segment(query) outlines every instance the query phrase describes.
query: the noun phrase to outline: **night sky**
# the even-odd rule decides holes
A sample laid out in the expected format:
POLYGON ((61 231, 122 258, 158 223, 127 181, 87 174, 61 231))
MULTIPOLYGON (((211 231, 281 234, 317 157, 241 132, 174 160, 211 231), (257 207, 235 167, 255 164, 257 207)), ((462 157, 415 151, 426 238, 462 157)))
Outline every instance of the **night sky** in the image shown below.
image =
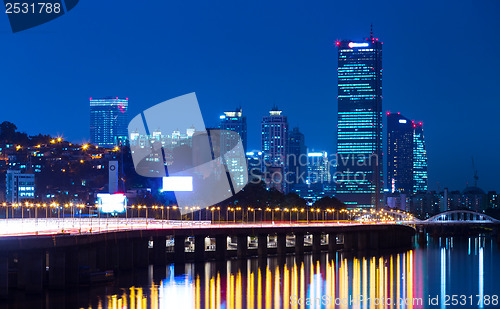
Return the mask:
POLYGON ((479 175, 479 186, 486 190, 500 190, 500 156, 499 129, 500 97, 497 93, 500 85, 500 0, 462 1, 276 1, 216 1, 95 1, 85 0, 66 15, 32 29, 12 35, 6 14, 0 18, 2 107, 1 120, 13 121, 21 131, 59 135, 78 143, 89 140, 89 97, 112 96, 129 97, 130 119, 144 109, 168 99, 196 91, 207 126, 215 125, 221 113, 241 105, 248 120, 249 149, 260 149, 260 120, 275 103, 288 115, 291 127, 299 126, 310 149, 334 151, 336 133, 337 53, 334 43, 337 39, 359 40, 369 35, 371 22, 376 36, 383 42, 383 79, 384 111, 400 112, 408 118, 423 122, 429 160, 429 189, 462 189, 473 180, 471 157, 474 156, 479 175))

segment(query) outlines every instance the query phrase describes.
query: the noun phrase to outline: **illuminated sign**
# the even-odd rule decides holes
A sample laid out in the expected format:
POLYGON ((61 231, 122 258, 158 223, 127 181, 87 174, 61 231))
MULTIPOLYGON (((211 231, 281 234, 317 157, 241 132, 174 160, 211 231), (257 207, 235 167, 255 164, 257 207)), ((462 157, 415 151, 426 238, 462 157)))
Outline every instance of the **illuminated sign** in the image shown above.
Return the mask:
POLYGON ((99 208, 101 212, 106 213, 121 213, 125 212, 126 202, 126 196, 121 193, 112 194, 106 193, 97 193, 97 203, 99 208))
POLYGON ((321 152, 311 152, 313 153, 308 153, 308 156, 311 157, 322 157, 323 155, 323 153, 321 152))
POLYGON ((399 123, 406 124, 407 122, 407 120, 405 119, 399 119, 399 123))
POLYGON ((170 176, 168 177, 163 177, 163 186, 162 191, 193 191, 193 180, 191 176, 170 176))
POLYGON ((357 43, 351 42, 347 45, 351 48, 358 47, 368 47, 369 45, 369 43, 357 43))

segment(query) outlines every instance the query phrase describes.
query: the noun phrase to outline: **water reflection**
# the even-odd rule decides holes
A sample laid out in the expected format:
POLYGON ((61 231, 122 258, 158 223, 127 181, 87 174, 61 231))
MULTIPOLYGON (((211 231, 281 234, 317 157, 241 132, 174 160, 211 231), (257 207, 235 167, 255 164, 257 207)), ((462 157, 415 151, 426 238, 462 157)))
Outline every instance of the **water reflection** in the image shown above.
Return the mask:
POLYGON ((287 257, 284 261, 273 258, 262 260, 230 261, 222 263, 188 264, 180 266, 171 265, 167 267, 165 279, 155 282, 150 275, 150 284, 127 288, 118 293, 101 298, 94 308, 201 308, 206 309, 225 308, 229 309, 252 308, 262 309, 279 308, 287 309, 306 308, 448 308, 445 295, 473 295, 474 301, 468 307, 483 308, 482 304, 475 303, 477 295, 490 295, 499 294, 494 282, 500 273, 497 263, 499 255, 496 243, 483 237, 466 239, 440 239, 426 248, 381 256, 349 256, 339 253, 332 255, 326 254, 316 258, 307 255, 302 258, 287 257))

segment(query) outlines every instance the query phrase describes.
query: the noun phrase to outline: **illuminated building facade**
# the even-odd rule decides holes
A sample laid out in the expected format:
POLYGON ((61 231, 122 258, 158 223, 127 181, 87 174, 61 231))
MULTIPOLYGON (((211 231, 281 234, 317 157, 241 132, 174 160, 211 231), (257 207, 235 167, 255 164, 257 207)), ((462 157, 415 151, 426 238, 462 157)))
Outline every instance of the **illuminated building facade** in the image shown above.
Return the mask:
POLYGON ((282 111, 275 107, 269 112, 269 115, 263 117, 261 125, 261 143, 263 155, 262 159, 262 170, 264 174, 264 179, 267 188, 274 188, 279 191, 286 192, 287 187, 286 185, 285 176, 288 170, 286 162, 288 150, 288 134, 289 128, 286 116, 282 115, 282 111))
POLYGON ((6 174, 6 193, 7 201, 11 203, 18 203, 27 200, 35 198, 35 174, 30 174, 22 173, 18 170, 8 170, 6 174))
POLYGON ((112 148, 119 145, 123 145, 127 138, 128 114, 128 98, 90 98, 90 139, 91 143, 100 147, 112 148))
POLYGON ((422 122, 418 123, 414 123, 413 146, 413 193, 423 192, 427 192, 428 188, 427 160, 427 157, 422 122))
POLYGON ((376 207, 381 206, 383 197, 382 134, 382 43, 372 36, 360 42, 345 40, 337 42, 338 52, 338 109, 337 150, 338 154, 336 180, 336 196, 350 208, 361 207, 376 207))
POLYGON ((328 158, 328 154, 325 150, 321 152, 310 152, 307 154, 308 160, 308 166, 307 164, 308 173, 307 184, 321 183, 329 183, 331 179, 330 171, 330 167, 328 158))
POLYGON ((247 123, 246 118, 243 114, 241 108, 239 108, 234 111, 228 112, 224 112, 224 115, 220 115, 220 123, 219 128, 222 130, 228 130, 233 131, 238 133, 242 142, 245 152, 247 149, 247 123))
MULTIPOLYGON (((220 122, 219 127, 221 131, 220 140, 221 145, 220 146, 221 153, 230 153, 234 154, 238 153, 237 145, 241 141, 243 147, 243 151, 246 151, 247 147, 247 126, 246 117, 243 115, 241 107, 234 111, 226 112, 220 116, 220 122), (238 133, 236 135, 232 132, 238 133)), ((239 176, 233 179, 239 186, 245 186, 247 178, 246 176, 247 170, 245 163, 246 158, 238 155, 231 155, 226 157, 227 161, 227 168, 231 171, 236 172, 239 176)), ((212 138, 212 143, 214 142, 212 138)))
POLYGON ((399 113, 387 113, 387 179, 389 191, 393 193, 398 192, 404 194, 409 194, 413 192, 413 132, 414 130, 412 121, 403 116, 399 113))
POLYGON ((305 138, 303 133, 301 133, 298 127, 294 127, 289 133, 289 146, 287 162, 288 166, 289 174, 288 179, 292 184, 292 185, 304 183, 306 179, 307 173, 307 163, 306 159, 307 153, 307 148, 305 144, 305 138))

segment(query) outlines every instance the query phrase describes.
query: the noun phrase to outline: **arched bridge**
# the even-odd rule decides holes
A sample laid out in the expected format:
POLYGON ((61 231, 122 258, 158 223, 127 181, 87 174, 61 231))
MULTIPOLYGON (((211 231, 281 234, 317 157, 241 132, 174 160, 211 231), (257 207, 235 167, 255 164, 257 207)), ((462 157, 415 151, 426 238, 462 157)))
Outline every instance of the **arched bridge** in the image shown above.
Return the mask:
POLYGON ((361 220, 392 221, 400 224, 419 225, 426 225, 461 224, 480 225, 487 224, 500 225, 500 221, 485 214, 467 210, 455 210, 443 212, 425 220, 421 220, 406 212, 395 210, 380 210, 382 211, 360 212, 355 213, 354 220, 361 220))
POLYGON ((487 215, 480 213, 472 211, 466 210, 455 210, 453 211, 447 211, 436 215, 428 219, 420 222, 426 224, 500 224, 500 220, 495 219, 487 215))

